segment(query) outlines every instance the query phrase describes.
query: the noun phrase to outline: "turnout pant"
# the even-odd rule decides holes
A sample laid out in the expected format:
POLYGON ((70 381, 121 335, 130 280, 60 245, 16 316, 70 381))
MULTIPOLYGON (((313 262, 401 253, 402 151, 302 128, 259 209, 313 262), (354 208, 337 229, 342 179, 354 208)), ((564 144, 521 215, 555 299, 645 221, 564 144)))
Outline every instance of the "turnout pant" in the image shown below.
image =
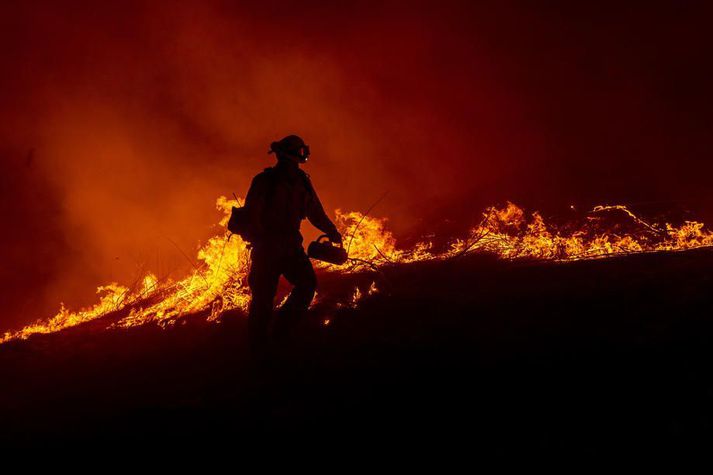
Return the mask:
POLYGON ((251 290, 251 301, 249 307, 249 331, 250 345, 253 352, 261 352, 266 349, 270 322, 273 310, 274 302, 280 276, 283 275, 294 286, 286 302, 279 310, 274 330, 276 338, 285 339, 291 330, 306 312, 314 296, 316 288, 316 277, 310 261, 301 246, 290 247, 278 246, 255 246, 251 252, 251 267, 248 278, 248 283, 251 290))

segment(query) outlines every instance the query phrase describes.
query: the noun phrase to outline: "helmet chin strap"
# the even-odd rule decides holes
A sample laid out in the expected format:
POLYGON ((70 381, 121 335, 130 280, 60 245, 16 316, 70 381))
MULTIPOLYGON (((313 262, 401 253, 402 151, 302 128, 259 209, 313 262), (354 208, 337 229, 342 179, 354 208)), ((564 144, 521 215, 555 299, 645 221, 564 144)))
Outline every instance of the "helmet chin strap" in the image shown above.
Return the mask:
POLYGON ((294 159, 299 163, 306 163, 309 157, 310 156, 305 156, 300 154, 289 152, 283 152, 283 154, 294 159))
POLYGON ((285 160, 296 163, 297 164, 302 164, 306 162, 308 158, 304 158, 298 155, 289 153, 283 153, 277 154, 276 153, 278 160, 285 160))
POLYGON ((308 159, 310 155, 310 151, 309 146, 302 141, 299 137, 293 136, 302 144, 297 147, 284 146, 281 142, 284 142, 285 140, 272 143, 268 154, 276 153, 277 156, 281 155, 297 159, 298 163, 305 163, 308 159))

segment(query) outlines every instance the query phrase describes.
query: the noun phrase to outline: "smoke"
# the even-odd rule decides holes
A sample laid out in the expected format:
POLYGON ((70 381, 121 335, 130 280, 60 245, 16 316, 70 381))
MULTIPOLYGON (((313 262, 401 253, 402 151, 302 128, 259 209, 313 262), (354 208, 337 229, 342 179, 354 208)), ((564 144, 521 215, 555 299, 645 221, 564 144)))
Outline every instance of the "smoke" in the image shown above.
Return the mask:
POLYGON ((90 303, 94 286, 111 281, 130 283, 148 270, 177 276, 189 266, 181 250, 191 257, 198 243, 216 232, 214 202, 217 195, 244 194, 254 173, 271 164, 266 152, 269 142, 295 132, 311 145, 313 157, 307 167, 327 208, 364 210, 386 190, 390 194, 374 213, 387 216, 398 233, 424 231, 453 220, 469 225, 485 205, 508 199, 538 208, 620 201, 671 200, 710 210, 706 160, 711 152, 708 83, 711 67, 706 60, 705 17, 697 7, 618 8, 615 22, 607 6, 533 8, 514 3, 426 2, 356 2, 327 6, 319 2, 92 2, 26 2, 3 6, 0 99, 3 216, 8 229, 3 236, 3 309, 0 328, 13 327, 52 313, 61 300, 73 306, 90 303))

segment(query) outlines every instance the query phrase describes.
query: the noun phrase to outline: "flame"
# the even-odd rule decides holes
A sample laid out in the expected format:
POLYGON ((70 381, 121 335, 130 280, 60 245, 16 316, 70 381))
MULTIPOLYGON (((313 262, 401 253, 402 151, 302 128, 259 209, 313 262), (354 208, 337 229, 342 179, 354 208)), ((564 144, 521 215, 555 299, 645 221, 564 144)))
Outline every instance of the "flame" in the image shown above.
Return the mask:
POLYGON ((356 307, 363 298, 374 295, 374 294, 378 293, 378 289, 374 280, 368 288, 366 292, 362 292, 359 287, 355 287, 353 294, 347 306, 356 307))
POLYGON ((588 224, 568 233, 547 226, 540 213, 534 212, 528 222, 523 211, 511 202, 503 209, 489 208, 484 215, 484 222, 470 232, 470 241, 456 243, 451 250, 456 253, 466 248, 493 252, 503 258, 529 258, 553 260, 576 260, 598 258, 626 254, 647 252, 683 250, 713 245, 713 232, 704 230, 704 223, 686 221, 680 228, 667 223, 663 226, 648 223, 622 205, 595 207, 590 213, 588 224), (623 213, 632 225, 631 229, 616 232, 606 228, 601 229, 603 214, 617 211, 623 213))
POLYGON ((100 301, 90 308, 75 312, 71 312, 65 308, 64 304, 60 304, 60 309, 56 315, 50 319, 45 321, 39 321, 33 324, 29 325, 14 333, 6 332, 0 342, 3 343, 11 339, 25 339, 34 334, 40 334, 51 333, 66 328, 74 326, 93 320, 122 308, 132 300, 127 297, 128 288, 112 283, 107 285, 98 287, 97 292, 100 296, 100 301))
MULTIPOLYGON (((335 223, 346 238, 344 244, 349 250, 350 264, 340 267, 320 262, 315 264, 326 271, 344 273, 374 269, 384 265, 402 264, 426 260, 446 259, 473 252, 493 253, 503 259, 533 259, 562 261, 600 258, 625 254, 662 251, 677 251, 713 245, 713 232, 706 230, 703 223, 688 220, 680 226, 647 223, 623 205, 597 206, 588 214, 586 223, 569 232, 547 224, 538 211, 527 215, 522 208, 508 202, 503 208, 490 207, 484 212, 482 221, 470 230, 466 238, 454 239, 444 251, 435 252, 433 242, 423 241, 407 249, 398 248, 396 239, 386 226, 387 219, 366 216, 358 212, 343 212, 337 209, 335 223), (626 218, 628 226, 607 227, 604 215, 618 213, 626 218)), ((112 283, 98 288, 99 302, 90 308, 72 312, 61 305, 57 314, 50 319, 38 321, 15 332, 6 332, 0 339, 0 344, 15 339, 25 339, 34 334, 52 333, 128 309, 128 313, 109 328, 126 328, 152 323, 164 326, 175 324, 184 315, 204 312, 208 321, 216 321, 225 310, 236 309, 246 311, 250 298, 246 280, 249 267, 249 246, 237 236, 219 235, 211 238, 199 250, 197 256, 199 263, 189 275, 178 281, 160 280, 153 274, 147 274, 138 285, 131 288, 112 283)), ((355 308, 364 297, 378 292, 375 282, 364 292, 357 287, 345 303, 337 306, 355 308)), ((225 227, 233 206, 242 206, 243 201, 219 197, 215 206, 225 214, 219 223, 225 227)), ((325 319, 322 324, 329 325, 331 319, 325 319)))

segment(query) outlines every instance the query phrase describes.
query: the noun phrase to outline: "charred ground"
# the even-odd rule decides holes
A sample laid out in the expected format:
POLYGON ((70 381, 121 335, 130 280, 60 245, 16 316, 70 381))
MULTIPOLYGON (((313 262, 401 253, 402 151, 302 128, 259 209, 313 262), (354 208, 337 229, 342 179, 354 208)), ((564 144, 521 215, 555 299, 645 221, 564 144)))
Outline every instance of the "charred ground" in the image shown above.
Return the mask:
MULTIPOLYGON (((294 347, 281 349, 268 369, 257 370, 249 365, 245 351, 245 316, 225 314, 221 324, 207 324, 203 315, 192 315, 166 330, 151 326, 105 331, 106 323, 123 316, 117 313, 79 327, 0 346, 2 440, 9 445, 50 445, 79 443, 142 442, 153 445, 232 443, 236 441, 307 437, 315 444, 359 436, 363 444, 458 441, 475 450, 498 454, 533 452, 603 453, 662 450, 674 452, 702 450, 713 434, 713 331, 711 285, 713 281, 713 251, 702 249, 684 252, 648 254, 570 263, 507 262, 482 256, 395 266, 376 276, 381 292, 363 299, 356 309, 345 307, 334 314, 317 305, 297 336, 294 347)), ((322 275, 321 286, 330 295, 369 285, 375 274, 322 275)))

